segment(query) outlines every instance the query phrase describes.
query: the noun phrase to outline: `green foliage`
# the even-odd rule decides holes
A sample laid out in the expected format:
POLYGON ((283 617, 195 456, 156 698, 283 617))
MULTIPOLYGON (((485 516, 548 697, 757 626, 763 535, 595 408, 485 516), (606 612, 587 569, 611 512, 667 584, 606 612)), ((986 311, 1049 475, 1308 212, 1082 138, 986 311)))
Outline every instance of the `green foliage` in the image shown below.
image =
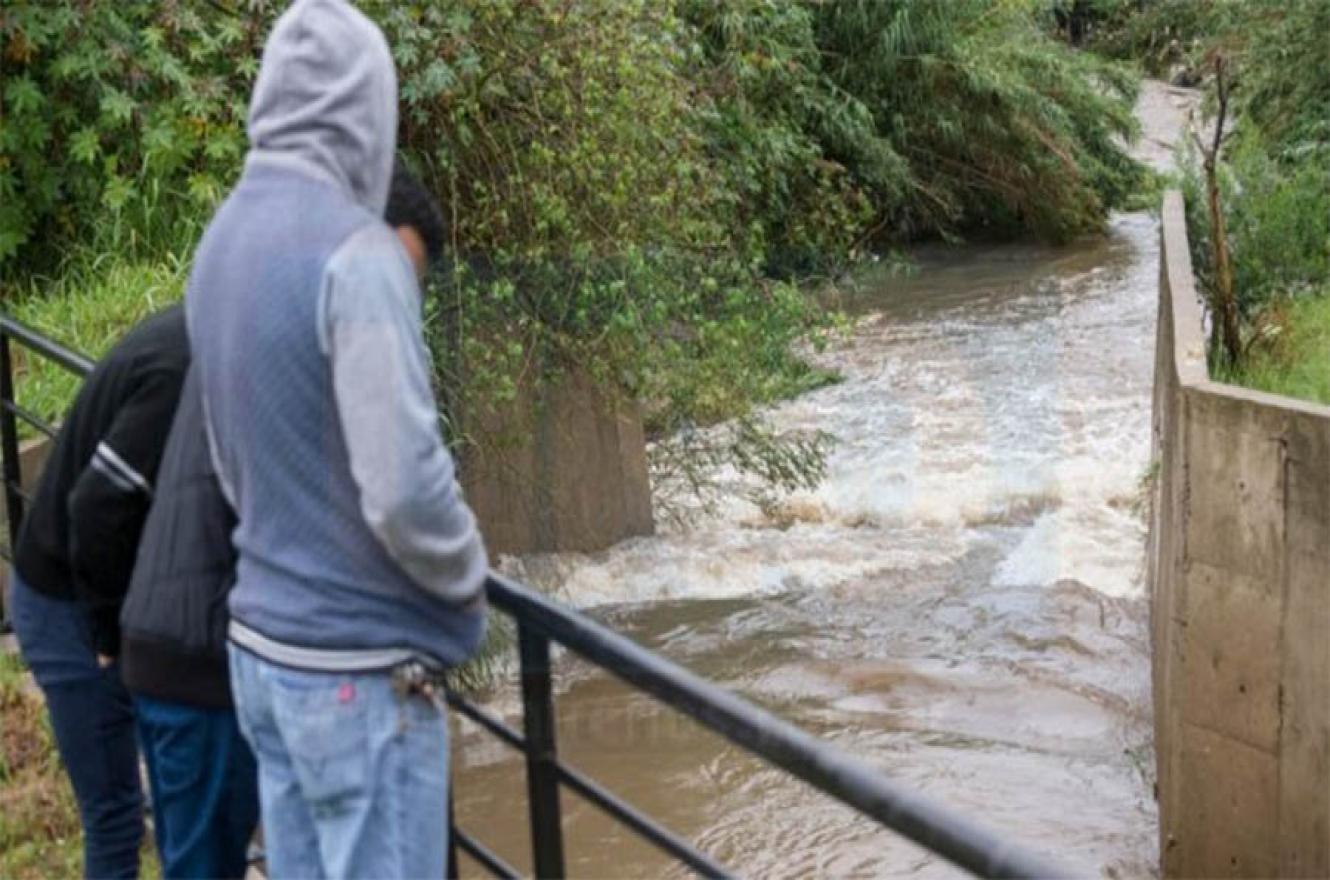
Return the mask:
POLYGON ((790 345, 817 316, 803 295, 770 296, 760 284, 762 232, 747 229, 717 157, 709 152, 698 116, 695 86, 686 75, 691 32, 668 5, 638 0, 612 5, 506 0, 492 3, 440 2, 410 7, 388 2, 364 5, 384 26, 399 65, 403 103, 402 146, 442 198, 453 220, 455 263, 436 284, 442 303, 434 332, 442 390, 454 391, 453 412, 516 398, 518 382, 545 379, 569 364, 591 370, 609 388, 671 408, 662 420, 732 415, 752 404, 737 387, 732 406, 719 411, 708 401, 722 389, 680 381, 692 362, 735 352, 730 340, 743 337, 758 352, 790 345))
MULTIPOLYGON (((1130 80, 1117 67, 1068 50, 1045 33, 1034 0, 724 0, 587 2, 552 0, 359 0, 385 31, 399 71, 401 151, 442 200, 452 228, 452 265, 434 281, 429 330, 455 440, 469 439, 458 413, 515 400, 518 387, 572 366, 590 371, 608 389, 643 401, 653 435, 749 414, 753 405, 827 380, 792 356, 795 345, 826 333, 835 320, 804 293, 813 272, 819 285, 869 251, 912 237, 995 231, 1065 239, 1095 229, 1136 185, 1138 172, 1119 142, 1132 131, 1130 80)), ((0 284, 37 320, 36 290, 85 290, 98 309, 131 318, 132 286, 176 287, 201 222, 237 175, 244 148, 243 117, 263 38, 283 4, 262 0, 87 2, 83 0, 16 0, 0 15, 0 284), (117 258, 85 272, 86 259, 61 260, 69 245, 117 258)), ((56 322, 55 334, 96 354, 104 340, 56 322)), ((41 377, 32 392, 54 404, 60 388, 41 377)))
POLYGON ((799 253, 811 244, 856 243, 985 230, 1009 234, 1028 231, 1061 241, 1100 227, 1108 210, 1121 204, 1139 181, 1139 167, 1125 154, 1120 141, 1133 135, 1134 79, 1112 64, 1067 50, 1047 34, 1032 3, 1021 0, 847 0, 838 3, 693 0, 683 8, 702 38, 705 81, 715 109, 706 118, 718 154, 736 157, 731 173, 744 205, 770 235, 772 245, 799 253), (792 230, 779 224, 793 215, 803 224, 792 230), (825 206, 821 214, 803 207, 810 199, 825 206))
POLYGON ((1317 288, 1330 278, 1330 166, 1320 162, 1300 161, 1284 165, 1269 156, 1262 140, 1253 131, 1232 156, 1228 190, 1225 201, 1229 236, 1233 254, 1235 280, 1241 303, 1248 312, 1276 296, 1296 296, 1317 288))
POLYGON ((689 118, 689 85, 681 74, 680 25, 667 5, 634 0, 613 4, 572 4, 550 0, 498 0, 482 3, 455 0, 412 6, 384 0, 361 5, 383 23, 399 67, 403 102, 402 145, 418 160, 453 213, 459 244, 501 265, 617 257, 625 244, 687 243, 703 246, 727 239, 728 231, 713 209, 725 196, 715 186, 689 118))
POLYGON ((1261 133, 1271 152, 1282 161, 1292 163, 1318 163, 1323 169, 1330 160, 1330 47, 1330 4, 1322 0, 1252 0, 1248 15, 1249 42, 1244 63, 1244 108, 1252 126, 1261 133))
MULTIPOLYGON (((133 260, 111 254, 97 255, 85 250, 68 259, 59 273, 52 278, 36 277, 21 284, 7 308, 14 317, 76 351, 94 358, 101 356, 124 334, 125 330, 148 315, 181 298, 188 266, 173 257, 157 261, 133 260)), ((14 347, 16 384, 19 402, 51 424, 60 421, 76 393, 80 379, 44 358, 29 356, 23 347, 14 347)), ((26 423, 19 424, 27 432, 26 423)))
MULTIPOLYGON (((1248 350, 1262 347, 1266 332, 1279 327, 1268 320, 1270 308, 1281 309, 1287 300, 1304 296, 1319 296, 1330 279, 1330 169, 1315 163, 1280 164, 1266 152, 1262 138, 1248 126, 1220 172, 1221 203, 1226 222, 1236 297, 1248 350)), ((1200 163, 1194 154, 1186 161, 1183 183, 1193 264, 1201 290, 1208 298, 1216 285, 1212 233, 1200 163)))
POLYGON ((1062 47, 1042 30, 1032 4, 1021 0, 850 0, 819 6, 818 36, 832 81, 866 105, 877 129, 909 163, 909 185, 883 218, 900 232, 985 228, 1006 232, 1025 229, 1055 241, 1100 228, 1108 210, 1120 204, 1138 183, 1140 168, 1124 151, 1120 140, 1134 136, 1135 79, 1116 66, 1062 47))
POLYGON ((0 276, 56 265, 62 242, 97 243, 98 249, 151 254, 191 241, 237 169, 245 147, 242 124, 264 17, 257 12, 246 17, 213 15, 211 7, 181 0, 160 2, 92 3, 19 0, 0 11, 0 259, 0 276))
MULTIPOLYGON (((1248 12, 1249 0, 1087 0, 1082 0, 1080 6, 1090 25, 1089 48, 1113 57, 1139 61, 1151 75, 1162 75, 1175 65, 1182 65, 1197 74, 1206 53, 1216 41, 1232 34, 1248 12)), ((1055 5, 1068 6, 1070 0, 1058 0, 1055 5)))
POLYGON ((803 2, 773 3, 762 0, 687 0, 681 7, 695 34, 696 50, 691 56, 692 78, 700 90, 698 113, 712 155, 722 157, 721 168, 738 201, 740 228, 753 230, 766 247, 768 265, 779 271, 835 266, 854 255, 873 214, 870 192, 902 197, 909 168, 888 142, 879 136, 866 106, 837 88, 823 72, 823 54, 816 37, 816 7, 803 2))
POLYGON ((1227 381, 1269 392, 1330 405, 1330 287, 1313 296, 1306 296, 1290 302, 1280 302, 1272 315, 1270 338, 1252 352, 1247 361, 1240 369, 1222 377, 1227 381))
MULTIPOLYGON (((1250 0, 1213 35, 1209 51, 1223 53, 1237 73, 1233 86, 1237 114, 1234 138, 1227 144, 1221 169, 1221 200, 1232 258, 1235 291, 1244 323, 1245 361, 1233 371, 1235 379, 1273 389, 1287 377, 1317 373, 1317 367, 1299 362, 1301 357, 1324 357, 1316 336, 1322 307, 1301 300, 1323 297, 1330 288, 1330 163, 1330 58, 1325 49, 1325 29, 1330 23, 1330 6, 1317 0, 1250 0), (1312 322, 1311 336, 1301 331, 1299 323, 1312 322)), ((1213 244, 1195 155, 1191 157, 1185 183, 1194 262, 1203 291, 1214 289, 1213 244)), ((1294 385, 1313 392, 1316 383, 1297 380, 1294 385)))

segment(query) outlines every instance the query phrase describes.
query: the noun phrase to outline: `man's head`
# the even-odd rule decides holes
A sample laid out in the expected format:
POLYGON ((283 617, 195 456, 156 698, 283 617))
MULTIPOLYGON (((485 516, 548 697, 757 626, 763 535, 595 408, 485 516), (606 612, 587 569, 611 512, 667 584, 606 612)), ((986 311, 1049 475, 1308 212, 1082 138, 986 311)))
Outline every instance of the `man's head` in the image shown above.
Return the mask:
POLYGON ((437 203, 426 189, 399 161, 394 166, 384 220, 395 229, 413 263, 418 276, 423 276, 428 266, 440 258, 447 235, 443 217, 437 203))
POLYGON ((260 67, 251 98, 247 128, 250 141, 250 160, 298 165, 344 188, 356 201, 375 214, 384 211, 396 144, 398 93, 394 63, 383 33, 347 0, 295 0, 279 18, 265 44, 260 67))

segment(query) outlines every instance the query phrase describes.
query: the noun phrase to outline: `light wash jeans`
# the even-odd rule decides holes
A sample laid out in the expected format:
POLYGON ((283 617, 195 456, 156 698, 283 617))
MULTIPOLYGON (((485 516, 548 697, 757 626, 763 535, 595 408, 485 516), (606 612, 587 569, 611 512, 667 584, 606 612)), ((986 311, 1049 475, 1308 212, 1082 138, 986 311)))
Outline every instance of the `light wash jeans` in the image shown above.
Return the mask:
POLYGON ((448 826, 448 759, 447 722, 444 713, 423 697, 400 698, 393 690, 388 672, 354 674, 306 672, 273 665, 234 645, 229 647, 232 689, 241 729, 258 759, 260 800, 269 878, 441 878, 445 874, 448 826))

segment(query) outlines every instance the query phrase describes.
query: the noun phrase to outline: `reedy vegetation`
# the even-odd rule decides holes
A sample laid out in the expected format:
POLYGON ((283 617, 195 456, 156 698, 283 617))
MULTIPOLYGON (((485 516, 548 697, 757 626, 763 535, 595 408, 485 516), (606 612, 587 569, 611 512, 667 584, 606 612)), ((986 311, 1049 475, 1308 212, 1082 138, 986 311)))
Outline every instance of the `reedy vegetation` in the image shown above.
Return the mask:
MULTIPOLYGON (((1220 169, 1221 203, 1226 222, 1236 299, 1243 323, 1242 349, 1236 364, 1212 350, 1212 366, 1224 376, 1271 390, 1325 397, 1316 383, 1294 378, 1307 372, 1306 360, 1330 361, 1330 346, 1325 345, 1324 308, 1297 301, 1330 295, 1330 57, 1325 41, 1330 29, 1330 5, 1321 0, 1155 0, 1123 25, 1130 32, 1142 30, 1144 22, 1164 31, 1183 30, 1194 35, 1192 56, 1200 71, 1212 68, 1217 55, 1226 60, 1235 113, 1220 169), (1279 384, 1281 374, 1290 377, 1287 386, 1279 384), (1301 320, 1317 326, 1295 326, 1301 320)), ((1203 195, 1198 156, 1192 151, 1184 178, 1195 264, 1203 289, 1211 296, 1216 286, 1212 233, 1203 195)))
POLYGON ((1068 13, 1076 12, 1088 30, 1087 46, 1095 51, 1112 57, 1139 62, 1150 75, 1161 76, 1168 74, 1171 68, 1181 67, 1189 79, 1199 75, 1216 35, 1231 31, 1245 19, 1249 5, 1247 0, 1054 0, 1054 7, 1068 13))
MULTIPOLYGON (((791 354, 797 341, 822 339, 832 314, 806 293, 869 254, 919 236, 1032 233, 1058 241, 1095 230, 1137 183, 1138 172, 1117 141, 1132 131, 1132 81, 1116 67, 1058 44, 1044 28, 1045 7, 1034 0, 679 0, 663 3, 646 0, 360 0, 389 36, 400 74, 402 150, 439 195, 452 221, 452 264, 434 280, 431 328, 443 387, 457 410, 505 404, 523 382, 541 381, 572 365, 593 372, 607 389, 643 401, 653 435, 750 413, 754 405, 827 380, 791 354)), ((74 0, 18 1, 0 14, 0 283, 37 318, 50 279, 75 277, 96 259, 172 267, 161 275, 177 279, 203 221, 238 173, 244 149, 243 112, 262 40, 281 4, 271 0, 87 4, 74 0)), ((108 299, 118 329, 142 310, 133 289, 108 299)), ((114 334, 86 343, 95 354, 114 334)))

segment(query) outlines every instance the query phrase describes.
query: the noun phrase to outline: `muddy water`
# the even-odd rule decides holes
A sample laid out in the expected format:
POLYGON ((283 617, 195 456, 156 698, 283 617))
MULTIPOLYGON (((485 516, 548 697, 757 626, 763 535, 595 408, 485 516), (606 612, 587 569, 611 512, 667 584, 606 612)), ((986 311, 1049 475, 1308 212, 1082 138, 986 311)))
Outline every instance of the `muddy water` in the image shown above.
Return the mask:
MULTIPOLYGON (((911 278, 867 278, 850 306, 862 317, 848 340, 824 356, 845 380, 772 410, 777 425, 828 431, 838 439, 823 487, 790 500, 772 517, 736 500, 713 519, 593 556, 565 556, 510 563, 514 573, 549 587, 654 649, 854 753, 889 774, 1058 858, 1084 876, 1153 874, 1156 840, 1149 716, 1149 650, 1142 582, 1143 525, 1134 504, 1147 463, 1157 252, 1155 221, 1146 214, 1115 217, 1105 237, 1060 250, 1028 245, 925 249, 913 255, 919 271, 911 278)), ((755 876, 952 876, 953 870, 573 659, 557 661, 561 755, 742 873, 755 876)), ((529 867, 523 775, 514 755, 483 732, 464 725, 456 731, 458 821, 513 863, 529 867)), ((576 877, 627 877, 682 873, 569 793, 564 795, 569 868, 576 877)), ((1142 103, 1153 150, 1173 131, 1180 101, 1152 88, 1142 103)), ((518 703, 510 685, 496 692, 490 706, 518 724, 518 703)))

